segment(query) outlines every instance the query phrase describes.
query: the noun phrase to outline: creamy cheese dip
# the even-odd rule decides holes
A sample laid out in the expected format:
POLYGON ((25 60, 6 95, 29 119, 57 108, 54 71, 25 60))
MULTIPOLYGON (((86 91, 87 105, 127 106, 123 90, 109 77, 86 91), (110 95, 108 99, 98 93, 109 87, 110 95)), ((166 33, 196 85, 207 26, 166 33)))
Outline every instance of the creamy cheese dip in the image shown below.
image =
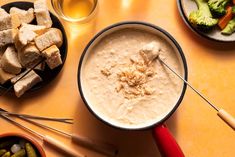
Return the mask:
POLYGON ((82 88, 87 101, 93 111, 103 119, 111 124, 127 128, 141 128, 155 123, 167 115, 172 109, 174 107, 180 96, 183 88, 183 82, 161 64, 157 59, 149 60, 145 58, 141 52, 154 50, 155 51, 159 51, 161 59, 165 61, 172 68, 181 75, 183 74, 183 68, 182 63, 174 49, 166 40, 159 36, 143 30, 126 28, 114 32, 105 36, 91 49, 89 54, 83 64, 81 79, 82 83, 82 88))

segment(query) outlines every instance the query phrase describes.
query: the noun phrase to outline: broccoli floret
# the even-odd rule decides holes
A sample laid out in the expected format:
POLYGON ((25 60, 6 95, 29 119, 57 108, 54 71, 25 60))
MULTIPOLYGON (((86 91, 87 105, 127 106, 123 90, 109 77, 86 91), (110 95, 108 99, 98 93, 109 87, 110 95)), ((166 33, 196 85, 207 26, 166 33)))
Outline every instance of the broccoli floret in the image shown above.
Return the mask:
POLYGON ((194 0, 196 3, 198 7, 198 10, 191 12, 189 16, 189 20, 194 26, 203 31, 209 31, 214 26, 218 23, 218 19, 213 18, 208 5, 206 0, 194 0))
POLYGON ((232 14, 235 15, 235 6, 233 6, 232 9, 232 14))
POLYGON ((233 19, 229 21, 229 22, 224 29, 223 29, 221 33, 225 35, 231 35, 235 30, 235 16, 233 19))
POLYGON ((209 0, 208 3, 208 5, 213 15, 217 17, 220 17, 226 14, 226 8, 227 4, 231 1, 229 0, 209 0))

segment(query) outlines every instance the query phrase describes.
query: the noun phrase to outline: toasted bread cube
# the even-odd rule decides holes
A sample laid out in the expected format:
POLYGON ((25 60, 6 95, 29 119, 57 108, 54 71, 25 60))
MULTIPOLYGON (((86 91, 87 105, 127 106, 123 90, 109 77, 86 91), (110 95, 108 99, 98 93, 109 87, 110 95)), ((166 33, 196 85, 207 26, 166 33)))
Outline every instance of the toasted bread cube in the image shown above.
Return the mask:
POLYGON ((24 23, 31 23, 34 19, 35 18, 34 14, 34 10, 35 9, 31 8, 27 10, 28 11, 24 10, 14 7, 13 6, 10 10, 10 15, 15 16, 17 16, 19 19, 21 24, 24 23))
POLYGON ((13 74, 12 74, 5 72, 1 67, 0 70, 0 84, 3 84, 7 81, 14 77, 16 76, 13 74))
POLYGON ((14 43, 16 35, 18 34, 18 29, 7 29, 9 30, 0 31, 0 47, 7 46, 5 45, 10 44, 14 43))
POLYGON ((18 16, 16 15, 10 15, 11 17, 11 22, 12 28, 18 28, 21 24, 21 22, 18 16))
POLYGON ((44 34, 35 38, 35 42, 37 47, 38 47, 40 51, 42 51, 49 47, 53 45, 57 45, 55 46, 60 47, 62 44, 63 43, 62 34, 60 30, 56 28, 52 28, 50 29, 44 34))
POLYGON ((34 3, 34 7, 35 11, 43 9, 41 10, 48 10, 48 9, 47 5, 46 0, 36 0, 34 3))
POLYGON ((42 26, 30 24, 23 23, 22 26, 22 28, 26 28, 32 31, 38 35, 40 35, 44 34, 47 30, 48 29, 44 26, 42 26))
POLYGON ((0 16, 7 15, 9 15, 4 9, 0 8, 0 16))
POLYGON ((19 31, 19 33, 18 38, 21 45, 24 46, 31 42, 36 38, 37 34, 35 33, 31 30, 25 27, 21 27, 19 31))
POLYGON ((140 54, 146 62, 147 62, 151 61, 150 62, 157 58, 161 49, 160 43, 152 41, 152 42, 149 43, 143 46, 143 47, 139 52, 140 54))
POLYGON ((61 58, 60 51, 57 47, 56 45, 53 45, 42 52, 43 56, 45 56, 47 65, 51 68, 49 69, 53 69, 57 67, 62 64, 62 62, 61 58))
POLYGON ((37 23, 39 25, 46 26, 46 28, 50 28, 52 26, 52 22, 49 11, 45 10, 37 10, 39 11, 35 12, 37 23))
POLYGON ((48 28, 50 28, 52 26, 52 22, 49 11, 48 10, 47 3, 46 5, 46 0, 36 0, 34 3, 35 13, 38 26, 39 25, 43 25, 47 27, 48 28))
POLYGON ((4 14, 3 16, 3 13, 0 17, 0 31, 7 30, 7 29, 11 29, 12 28, 11 21, 11 16, 10 15, 6 15, 4 14))
POLYGON ((1 59, 1 66, 3 70, 7 72, 12 74, 16 74, 20 73, 22 67, 21 66, 18 59, 17 53, 14 47, 13 46, 9 46, 4 53, 1 59))
POLYGON ((23 73, 19 75, 21 75, 22 76, 17 76, 15 77, 19 77, 14 80, 14 81, 18 80, 20 77, 21 79, 20 80, 14 84, 14 90, 17 97, 21 97, 24 93, 33 87, 33 86, 42 81, 41 77, 38 75, 32 70, 27 74, 27 75, 22 78, 21 78, 23 75, 23 73))
POLYGON ((24 45, 23 46, 19 40, 19 33, 17 33, 16 37, 15 35, 15 40, 14 44, 16 49, 17 49, 18 52, 22 50, 21 49, 25 46, 24 45))
POLYGON ((28 45, 24 47, 21 51, 18 52, 18 57, 20 62, 23 67, 30 68, 40 61, 41 59, 41 54, 37 47, 36 47, 35 43, 29 43, 28 45))
POLYGON ((14 15, 11 16, 11 15, 7 13, 4 9, 0 8, 0 31, 1 31, 9 29, 16 28, 20 26, 20 21, 18 17, 14 15))

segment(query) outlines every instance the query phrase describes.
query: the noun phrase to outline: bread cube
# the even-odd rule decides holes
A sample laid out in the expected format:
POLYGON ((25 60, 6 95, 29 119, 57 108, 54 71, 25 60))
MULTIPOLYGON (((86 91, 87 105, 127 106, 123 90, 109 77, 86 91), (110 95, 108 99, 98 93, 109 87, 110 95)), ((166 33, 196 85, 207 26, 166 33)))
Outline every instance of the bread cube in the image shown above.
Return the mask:
POLYGON ((34 14, 34 10, 35 9, 31 8, 27 10, 28 11, 24 10, 14 7, 13 6, 10 10, 10 15, 15 16, 17 16, 19 18, 20 22, 20 24, 25 23, 31 23, 34 19, 35 18, 34 14))
POLYGON ((30 24, 23 23, 22 26, 22 28, 26 28, 32 31, 38 35, 40 35, 44 34, 47 30, 48 29, 44 26, 42 26, 30 24))
POLYGON ((36 0, 34 3, 35 12, 37 23, 38 25, 42 25, 48 27, 46 28, 50 28, 52 26, 52 22, 49 11, 48 10, 47 3, 46 5, 46 0, 36 0))
POLYGON ((55 28, 50 28, 46 33, 41 35, 41 36, 36 37, 35 40, 36 46, 40 49, 38 50, 42 51, 49 47, 53 45, 57 45, 55 46, 60 47, 62 45, 63 41, 62 37, 62 33, 59 29, 55 28))
POLYGON ((36 0, 34 3, 34 7, 35 11, 42 10, 40 9, 44 10, 48 10, 48 9, 47 5, 46 0, 36 0))
POLYGON ((60 51, 57 47, 56 45, 53 45, 42 52, 42 55, 45 56, 47 65, 51 68, 49 69, 53 69, 57 67, 62 64, 61 55, 60 56, 60 51))
POLYGON ((31 42, 36 38, 37 34, 33 31, 25 27, 21 27, 19 31, 19 33, 18 38, 21 45, 24 46, 31 42))
POLYGON ((9 29, 16 28, 20 26, 20 21, 18 17, 14 15, 11 16, 11 15, 7 13, 4 9, 0 8, 0 31, 1 31, 9 29))
POLYGON ((40 61, 41 59, 41 54, 40 52, 34 43, 29 43, 28 45, 23 48, 23 49, 18 52, 18 57, 20 62, 23 67, 30 68, 40 61))
POLYGON ((21 69, 22 68, 20 63, 18 59, 17 53, 14 47, 13 46, 9 46, 4 53, 1 59, 1 68, 5 71, 12 74, 16 74, 20 73, 21 69))
MULTIPOLYGON (((33 86, 42 81, 41 77, 32 70, 27 74, 27 75, 22 78, 17 82, 14 85, 14 90, 17 97, 21 97, 24 93, 33 87, 33 86)), ((22 76, 17 76, 15 77, 19 77, 14 80, 14 81, 18 80, 21 77, 26 73, 21 73, 20 75, 22 76)))
POLYGON ((10 44, 14 43, 16 35, 18 34, 18 29, 10 29, 6 30, 0 31, 0 47, 7 46, 5 45, 10 44))

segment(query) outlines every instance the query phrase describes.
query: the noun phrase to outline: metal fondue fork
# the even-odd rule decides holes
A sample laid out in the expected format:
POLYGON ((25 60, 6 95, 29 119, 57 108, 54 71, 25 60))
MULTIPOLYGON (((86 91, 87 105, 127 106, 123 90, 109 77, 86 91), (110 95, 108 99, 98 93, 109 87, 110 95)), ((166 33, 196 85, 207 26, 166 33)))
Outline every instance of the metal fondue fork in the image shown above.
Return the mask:
POLYGON ((25 114, 12 113, 5 110, 1 108, 0 109, 0 114, 2 114, 16 117, 20 117, 20 116, 25 118, 32 119, 42 120, 53 121, 64 123, 73 124, 73 119, 69 118, 57 118, 51 117, 37 116, 25 114))
POLYGON ((165 67, 173 73, 185 83, 196 93, 214 109, 217 111, 217 115, 225 122, 234 130, 235 130, 235 118, 223 109, 221 107, 220 109, 213 104, 204 96, 196 89, 187 81, 174 70, 166 63, 160 58, 159 54, 153 59, 156 59, 160 61, 165 67))
MULTIPOLYGON (((106 143, 102 141, 99 141, 93 140, 89 138, 77 135, 70 133, 65 132, 58 129, 54 128, 51 127, 37 122, 29 119, 23 116, 20 115, 16 116, 16 117, 28 122, 45 129, 57 132, 58 133, 65 135, 67 137, 71 138, 71 140, 82 146, 95 151, 102 154, 109 156, 116 156, 118 152, 117 148, 114 146, 110 144, 106 143)), ((7 111, 0 108, 0 109, 6 113, 7 113, 7 111)), ((4 114, 1 114, 1 111, 0 112, 0 115, 4 116, 4 114)))
POLYGON ((76 150, 70 148, 64 144, 57 140, 49 136, 45 135, 43 135, 29 128, 24 126, 25 125, 22 125, 14 120, 8 117, 7 115, 1 114, 2 117, 8 121, 25 130, 40 138, 43 142, 45 144, 51 145, 52 146, 58 150, 58 151, 62 151, 65 154, 72 157, 84 157, 86 156, 82 154, 77 151, 74 151, 76 150))

